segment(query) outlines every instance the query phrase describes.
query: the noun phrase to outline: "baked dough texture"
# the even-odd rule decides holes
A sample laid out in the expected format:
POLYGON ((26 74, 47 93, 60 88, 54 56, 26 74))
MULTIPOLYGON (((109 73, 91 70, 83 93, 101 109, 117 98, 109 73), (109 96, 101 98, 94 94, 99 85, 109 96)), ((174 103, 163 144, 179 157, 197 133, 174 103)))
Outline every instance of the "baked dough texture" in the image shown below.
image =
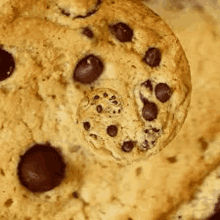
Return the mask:
MULTIPOLYGON (((60 219, 69 220, 106 220, 173 219, 181 204, 191 199, 207 175, 219 165, 219 102, 218 84, 220 80, 216 72, 218 65, 217 58, 219 41, 214 43, 210 31, 204 32, 208 26, 205 22, 190 30, 205 35, 196 47, 194 40, 189 40, 192 33, 183 31, 179 28, 178 36, 183 44, 192 69, 192 81, 195 86, 192 96, 191 109, 184 125, 190 102, 191 90, 191 81, 189 65, 182 47, 179 41, 171 30, 160 17, 139 1, 75 1, 43 1, 18 1, 0 1, 0 39, 1 49, 12 53, 15 60, 15 70, 11 76, 0 82, 0 144, 1 148, 0 161, 0 220, 56 220, 60 219), (30 192, 19 181, 17 169, 21 156, 36 143, 42 144, 49 143, 62 152, 66 165, 66 177, 60 185, 49 191, 41 193, 30 192), (93 77, 96 81, 89 83, 82 83, 77 67, 83 63, 88 72, 101 62, 103 66, 103 70, 100 65, 95 73, 102 73, 93 77), (124 39, 120 28, 129 33, 133 32, 133 37, 124 39), (150 109, 157 107, 158 114, 150 110, 142 114, 145 104, 150 109), (160 48, 151 52, 151 60, 146 54, 147 48, 160 48), (80 63, 86 55, 91 55, 89 61, 80 63), (109 27, 120 22, 128 25, 130 29, 122 25, 109 27), (217 55, 210 59, 204 51, 217 55), (149 141, 147 147, 142 145, 145 140, 149 141), (78 77, 78 81, 74 80, 74 72, 78 77), (117 133, 114 127, 107 128, 112 125, 117 126, 117 133), (127 145, 122 149, 124 140, 127 145), (161 53, 161 61, 157 56, 161 53), (213 69, 208 68, 215 63, 213 69), (199 54, 195 52, 198 46, 199 54), (212 47, 206 45, 208 41, 212 47), (178 131, 180 134, 174 139, 178 131)), ((173 22, 173 28, 180 27, 173 22)), ((215 36, 219 40, 217 32, 215 36)))

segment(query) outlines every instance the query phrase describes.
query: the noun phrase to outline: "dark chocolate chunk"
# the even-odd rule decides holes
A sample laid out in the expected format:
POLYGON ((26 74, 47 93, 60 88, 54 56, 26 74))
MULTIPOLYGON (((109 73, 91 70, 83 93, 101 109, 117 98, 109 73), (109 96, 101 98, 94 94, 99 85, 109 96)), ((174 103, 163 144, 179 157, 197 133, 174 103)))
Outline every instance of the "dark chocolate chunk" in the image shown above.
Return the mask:
POLYGON ((74 198, 78 199, 79 197, 79 195, 77 191, 74 191, 72 194, 74 198))
POLYGON ((215 205, 214 210, 212 214, 208 219, 209 220, 215 220, 220 219, 220 197, 219 195, 218 201, 215 205))
POLYGON ((121 149, 125 152, 131 152, 134 146, 132 141, 125 141, 122 146, 121 149))
POLYGON ((145 98, 140 92, 139 95, 140 93, 140 98, 142 102, 144 105, 149 102, 147 98, 145 98))
POLYGON ((45 144, 36 144, 31 148, 22 156, 21 155, 20 161, 18 165, 18 177, 22 185, 27 189, 32 192, 44 192, 49 191, 60 185, 63 180, 64 180, 65 176, 66 165, 60 153, 53 147, 49 143, 45 144))
POLYGON ((152 121, 157 118, 158 112, 158 110, 156 104, 152 102, 146 102, 148 103, 144 104, 144 106, 142 110, 142 114, 143 118, 147 121, 152 121))
POLYGON ((147 87, 145 88, 149 88, 151 92, 152 90, 153 92, 153 87, 151 82, 152 81, 148 80, 144 82, 140 85, 147 87))
POLYGON ((176 163, 177 161, 176 157, 174 156, 172 157, 168 157, 167 160, 171 163, 176 163))
POLYGON ((112 25, 109 26, 109 28, 112 33, 120 42, 127 42, 132 41, 133 33, 133 31, 127 24, 120 22, 119 23, 112 25))
POLYGON ((145 129, 144 131, 145 133, 149 133, 149 129, 145 129))
POLYGON ((88 37, 89 38, 93 38, 94 37, 94 33, 93 32, 90 28, 86 27, 85 27, 82 32, 82 34, 88 37))
POLYGON ((99 95, 95 95, 94 98, 95 100, 99 99, 99 95))
POLYGON ((118 130, 117 126, 113 125, 109 125, 111 126, 108 126, 107 130, 107 134, 112 137, 115 137, 117 134, 118 130))
POLYGON ((155 132, 159 132, 161 130, 156 128, 155 128, 151 129, 155 132))
POLYGON ((91 126, 89 122, 84 122, 83 125, 85 130, 89 130, 91 126))
POLYGON ((97 112, 100 113, 101 113, 103 109, 101 105, 98 105, 96 108, 97 112))
POLYGON ((152 47, 150 48, 149 48, 145 54, 144 59, 143 58, 144 62, 146 62, 150 67, 154 67, 159 66, 161 59, 161 53, 159 49, 157 48, 152 47))
POLYGON ((172 94, 170 87, 167 84, 163 83, 158 83, 160 84, 156 85, 155 90, 155 94, 157 98, 157 99, 163 103, 167 102, 170 98, 172 94))
POLYGON ((83 84, 89 84, 93 82, 99 78, 103 71, 104 67, 104 66, 101 60, 97 56, 90 54, 92 55, 89 55, 80 60, 78 64, 76 66, 73 77, 74 80, 79 82, 83 84))
POLYGON ((3 81, 11 76, 14 71, 15 67, 15 61, 11 53, 8 52, 1 48, 0 49, 0 81, 3 81))

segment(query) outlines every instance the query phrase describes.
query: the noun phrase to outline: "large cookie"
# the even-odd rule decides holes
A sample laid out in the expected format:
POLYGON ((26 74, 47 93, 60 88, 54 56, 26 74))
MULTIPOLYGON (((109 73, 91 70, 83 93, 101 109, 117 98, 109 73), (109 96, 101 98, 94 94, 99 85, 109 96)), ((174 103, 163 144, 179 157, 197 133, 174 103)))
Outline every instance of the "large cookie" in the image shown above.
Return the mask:
MULTIPOLYGON (((12 84, 17 95, 21 92, 24 96, 18 95, 22 98, 32 93, 37 93, 31 101, 37 100, 40 106, 47 104, 50 108, 44 107, 42 116, 37 116, 35 120, 41 117, 45 118, 48 113, 50 118, 63 105, 64 111, 68 111, 72 118, 71 127, 75 130, 71 134, 71 138, 83 135, 87 143, 85 147, 97 154, 119 162, 129 162, 154 155, 166 146, 176 135, 180 129, 186 117, 191 95, 190 71, 185 54, 178 40, 170 29, 158 16, 138 2, 126 1, 107 1, 71 2, 65 1, 47 2, 41 1, 30 6, 27 1, 21 4, 14 2, 12 6, 3 5, 3 21, 1 25, 1 35, 2 53, 10 54, 13 64, 9 63, 3 70, 1 88, 12 94, 12 84), (132 11, 135 7, 133 16, 127 17, 128 11, 132 11), (69 12, 65 12, 68 5, 69 12), (32 83, 32 87, 26 86, 32 83)), ((33 123, 27 115, 34 108, 30 106, 22 116, 17 116, 21 120, 26 117, 26 124, 33 123)), ((17 111, 24 109, 21 102, 17 111)), ((11 102, 6 94, 7 103, 11 102)))
MULTIPOLYGON (((70 205, 74 206, 63 219, 88 219, 77 207, 83 204, 73 200, 69 202, 69 197, 78 198, 77 190, 87 184, 99 182, 102 177, 94 175, 95 171, 103 174, 109 159, 112 163, 110 172, 104 178, 112 184, 117 182, 117 170, 121 165, 148 158, 162 150, 177 134, 186 118, 191 92, 190 71, 186 56, 178 40, 168 26, 153 12, 138 1, 109 1, 75 1, 16 0, 1 2, 0 7, 0 108, 0 146, 1 202, 0 219, 31 219, 57 219, 61 219, 60 214, 62 209, 67 210, 70 205), (62 202, 58 201, 62 196, 62 202)), ((82 190, 84 197, 84 210, 91 198, 82 190)), ((107 200, 110 193, 103 185, 107 192, 100 202, 107 200)))

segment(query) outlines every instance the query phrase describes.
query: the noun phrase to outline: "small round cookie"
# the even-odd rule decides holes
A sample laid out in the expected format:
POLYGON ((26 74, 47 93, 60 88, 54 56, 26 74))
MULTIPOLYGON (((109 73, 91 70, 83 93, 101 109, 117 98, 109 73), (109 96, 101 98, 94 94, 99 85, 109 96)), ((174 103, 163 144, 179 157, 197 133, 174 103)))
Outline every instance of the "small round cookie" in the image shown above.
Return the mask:
POLYGON ((178 40, 168 26, 162 21, 160 17, 147 8, 142 6, 142 3, 131 1, 105 1, 101 4, 100 9, 88 23, 89 28, 84 29, 83 33, 94 42, 94 48, 89 49, 89 52, 80 56, 74 70, 73 78, 75 86, 82 92, 86 94, 77 107, 77 117, 80 131, 88 142, 87 147, 98 155, 114 161, 129 163, 136 160, 145 159, 157 153, 165 147, 176 135, 180 129, 186 117, 190 101, 191 90, 190 71, 186 56, 178 40), (128 11, 134 11, 133 16, 128 16, 128 11), (121 16, 116 18, 115 13, 121 16), (91 31, 94 30, 95 34, 91 31))

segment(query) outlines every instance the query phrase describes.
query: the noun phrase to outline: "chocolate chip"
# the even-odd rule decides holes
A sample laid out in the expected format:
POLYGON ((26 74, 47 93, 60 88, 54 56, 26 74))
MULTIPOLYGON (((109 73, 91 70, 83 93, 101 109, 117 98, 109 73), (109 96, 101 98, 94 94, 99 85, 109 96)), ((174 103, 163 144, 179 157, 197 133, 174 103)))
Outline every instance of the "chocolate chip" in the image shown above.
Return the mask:
POLYGON ((168 157, 167 160, 171 163, 176 163, 177 161, 176 157, 174 156, 172 157, 168 157))
POLYGON ((136 167, 136 176, 139 176, 142 172, 142 170, 143 172, 142 167, 138 167, 137 169, 136 167))
POLYGON ((111 126, 108 126, 107 130, 107 134, 112 137, 115 137, 117 134, 118 130, 117 126, 113 125, 109 125, 111 126))
POLYGON ((161 130, 156 128, 155 128, 151 129, 155 132, 159 132, 161 130))
POLYGON ((160 84, 156 85, 155 90, 155 92, 157 99, 163 103, 167 102, 170 98, 172 94, 170 87, 167 84, 163 83, 158 83, 160 84))
POLYGON ((74 198, 78 199, 79 197, 79 195, 77 191, 74 191, 72 194, 74 198))
POLYGON ((15 67, 15 61, 11 53, 8 52, 2 49, 0 49, 0 81, 3 81, 10 77, 14 71, 15 67))
POLYGON ((143 118, 147 121, 152 121, 157 118, 158 112, 158 110, 156 104, 152 102, 147 102, 144 106, 142 110, 142 114, 143 118))
POLYGON ((147 98, 145 98, 140 92, 139 96, 140 94, 140 98, 144 105, 149 102, 147 98))
POLYGON ((74 77, 74 80, 79 82, 83 84, 88 84, 93 82, 99 78, 103 71, 104 67, 104 66, 101 60, 97 56, 93 55, 89 55, 80 60, 75 69, 73 79, 74 77))
POLYGON ((116 101, 111 102, 116 105, 119 103, 116 101))
POLYGON ((159 49, 157 48, 156 48, 153 47, 149 48, 145 54, 143 61, 147 63, 150 67, 154 67, 159 66, 161 59, 161 53, 159 49))
POLYGON ((151 82, 152 81, 148 80, 144 82, 140 85, 147 87, 145 88, 149 88, 151 92, 152 90, 153 92, 153 87, 151 82))
POLYGON ((145 133, 149 133, 149 129, 145 129, 144 131, 145 133))
POLYGON ((49 144, 36 144, 26 152, 21 158, 18 167, 18 177, 22 185, 32 192, 44 192, 49 191, 60 185, 65 177, 65 173, 66 165, 62 157, 56 149, 49 144))
POLYGON ((218 201, 215 205, 213 213, 211 215, 207 220, 215 220, 220 219, 220 197, 219 195, 218 201))
POLYGON ((89 38, 93 38, 94 37, 94 33, 93 32, 89 27, 85 27, 82 32, 82 34, 88 37, 89 38))
POLYGON ((120 22, 114 25, 110 25, 109 28, 112 33, 120 42, 127 42, 132 41, 133 33, 133 31, 127 24, 120 22))
POLYGON ((112 100, 116 99, 116 97, 114 94, 111 98, 111 100, 114 99, 112 100))
POLYGON ((214 211, 217 213, 218 212, 220 212, 220 196, 219 194, 218 201, 215 205, 214 211))
POLYGON ((89 122, 84 122, 83 125, 85 130, 89 130, 91 126, 89 122))
POLYGON ((124 152, 131 152, 134 146, 132 141, 127 141, 125 142, 124 142, 121 148, 124 152))
POLYGON ((94 97, 95 100, 99 99, 99 97, 100 96, 96 95, 94 97))
POLYGON ((98 105, 96 109, 98 113, 101 113, 103 109, 101 105, 98 105))
POLYGON ((220 218, 220 212, 214 214, 209 218, 206 220, 219 220, 220 218))
POLYGON ((109 95, 106 93, 104 93, 103 96, 106 97, 109 95))

